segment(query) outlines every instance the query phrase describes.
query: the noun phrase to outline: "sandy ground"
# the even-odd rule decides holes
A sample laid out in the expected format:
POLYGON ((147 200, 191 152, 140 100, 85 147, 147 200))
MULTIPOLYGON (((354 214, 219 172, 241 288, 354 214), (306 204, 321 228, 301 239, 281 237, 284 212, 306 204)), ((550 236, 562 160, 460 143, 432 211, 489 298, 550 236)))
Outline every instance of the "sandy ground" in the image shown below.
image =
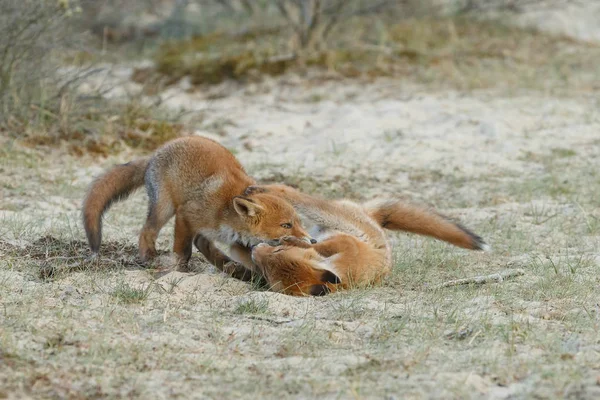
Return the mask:
MULTIPOLYGON (((196 122, 196 133, 215 138, 232 150, 253 175, 264 181, 284 181, 330 197, 367 198, 384 195, 397 195, 434 206, 482 234, 495 250, 490 254, 472 253, 429 240, 407 235, 396 235, 396 270, 382 287, 337 294, 323 298, 294 298, 258 289, 220 274, 194 254, 193 263, 200 273, 175 272, 159 277, 134 265, 135 245, 145 212, 145 196, 140 193, 112 208, 106 219, 104 257, 118 260, 116 268, 62 273, 52 279, 40 279, 38 270, 49 262, 65 267, 86 252, 83 237, 78 211, 87 185, 102 169, 129 158, 125 153, 106 160, 77 159, 58 154, 47 154, 6 144, 3 156, 0 219, 0 397, 13 398, 268 398, 597 398, 600 394, 600 347, 598 337, 600 302, 600 111, 597 94, 583 93, 575 97, 556 97, 533 92, 514 93, 433 91, 416 85, 389 80, 362 82, 339 80, 304 81, 291 77, 244 87, 225 85, 206 91, 185 91, 185 84, 161 94, 165 109, 194 111, 186 117, 196 122), (448 280, 518 268, 525 269, 526 275, 500 283, 433 290, 429 288, 448 280), (51 234, 57 242, 34 242, 51 234)), ((139 89, 128 82, 108 95, 114 97, 139 89)), ((170 249, 171 224, 161 234, 160 248, 170 249)), ((129 69, 114 69, 116 77, 127 77, 129 69)))

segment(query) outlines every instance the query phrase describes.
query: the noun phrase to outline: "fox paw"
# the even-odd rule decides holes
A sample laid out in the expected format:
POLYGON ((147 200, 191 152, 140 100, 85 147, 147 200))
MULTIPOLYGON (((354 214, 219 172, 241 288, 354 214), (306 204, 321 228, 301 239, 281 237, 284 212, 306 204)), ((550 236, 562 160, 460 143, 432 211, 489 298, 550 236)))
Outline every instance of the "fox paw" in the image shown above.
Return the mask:
POLYGON ((298 247, 309 247, 308 243, 307 243, 301 239, 298 238, 293 236, 283 236, 279 241, 281 245, 293 246, 298 247))
POLYGON ((154 249, 141 249, 140 248, 138 257, 142 264, 148 264, 157 257, 157 251, 154 249))

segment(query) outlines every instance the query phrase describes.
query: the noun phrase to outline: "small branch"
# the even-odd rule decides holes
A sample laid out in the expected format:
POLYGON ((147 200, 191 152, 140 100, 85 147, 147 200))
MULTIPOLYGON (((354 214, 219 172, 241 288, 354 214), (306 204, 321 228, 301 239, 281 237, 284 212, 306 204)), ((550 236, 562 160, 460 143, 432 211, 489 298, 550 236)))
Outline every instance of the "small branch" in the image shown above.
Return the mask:
POLYGON ((304 20, 305 28, 303 36, 303 41, 302 45, 305 47, 310 44, 312 40, 314 35, 315 29, 319 26, 321 18, 321 0, 315 0, 312 4, 312 15, 310 15, 310 20, 304 20))
POLYGON ((474 284, 498 283, 502 282, 507 279, 515 277, 524 275, 525 271, 522 269, 508 269, 494 274, 460 279, 449 281, 435 286, 430 289, 434 290, 447 287, 463 285, 474 284))
POLYGON ((278 319, 261 316, 254 315, 250 315, 245 317, 248 319, 262 321, 268 322, 275 325, 278 325, 290 323, 296 321, 293 319, 278 319))
POLYGON ((105 70, 104 68, 94 68, 96 69, 91 69, 87 71, 80 74, 76 74, 75 77, 65 82, 60 88, 55 98, 59 98, 63 96, 64 92, 74 83, 78 81, 86 78, 92 75, 105 70))
POLYGON ((342 16, 344 7, 348 4, 345 0, 340 1, 328 9, 324 11, 324 14, 331 15, 324 28, 322 34, 323 40, 327 37, 332 29, 338 22, 342 16))
POLYGON ((297 32, 301 32, 301 28, 298 22, 296 22, 288 9, 286 5, 285 0, 280 0, 276 2, 276 6, 282 16, 291 24, 293 29, 297 32))

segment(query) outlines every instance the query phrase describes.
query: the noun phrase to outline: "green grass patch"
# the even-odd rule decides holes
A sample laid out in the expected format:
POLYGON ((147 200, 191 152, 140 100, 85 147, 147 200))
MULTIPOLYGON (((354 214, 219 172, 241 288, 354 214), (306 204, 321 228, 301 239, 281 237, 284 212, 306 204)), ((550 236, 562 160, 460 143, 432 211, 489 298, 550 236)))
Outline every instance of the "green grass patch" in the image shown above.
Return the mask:
POLYGON ((235 314, 245 315, 246 314, 264 314, 268 313, 268 299, 261 299, 251 298, 249 299, 243 300, 239 302, 234 310, 235 314))

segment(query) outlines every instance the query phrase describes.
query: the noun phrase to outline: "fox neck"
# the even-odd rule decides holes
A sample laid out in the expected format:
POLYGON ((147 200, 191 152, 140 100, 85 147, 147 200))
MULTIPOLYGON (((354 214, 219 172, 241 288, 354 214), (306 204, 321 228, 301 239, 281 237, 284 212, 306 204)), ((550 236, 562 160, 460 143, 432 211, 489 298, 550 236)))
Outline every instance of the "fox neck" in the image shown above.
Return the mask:
POLYGON ((232 244, 236 243, 245 247, 249 247, 261 243, 263 240, 254 236, 243 230, 237 229, 227 224, 222 224, 216 229, 203 229, 199 232, 207 238, 213 241, 216 241, 228 244, 232 244))
POLYGON ((260 239, 250 234, 244 230, 237 230, 233 227, 226 225, 222 225, 218 231, 219 239, 220 241, 232 244, 237 243, 245 247, 248 247, 256 245, 262 242, 260 239))
POLYGON ((228 244, 238 243, 239 244, 246 247, 258 244, 263 241, 250 232, 245 221, 234 211, 232 206, 232 209, 226 209, 221 215, 220 221, 214 226, 208 229, 201 230, 201 233, 206 237, 212 240, 228 244))

